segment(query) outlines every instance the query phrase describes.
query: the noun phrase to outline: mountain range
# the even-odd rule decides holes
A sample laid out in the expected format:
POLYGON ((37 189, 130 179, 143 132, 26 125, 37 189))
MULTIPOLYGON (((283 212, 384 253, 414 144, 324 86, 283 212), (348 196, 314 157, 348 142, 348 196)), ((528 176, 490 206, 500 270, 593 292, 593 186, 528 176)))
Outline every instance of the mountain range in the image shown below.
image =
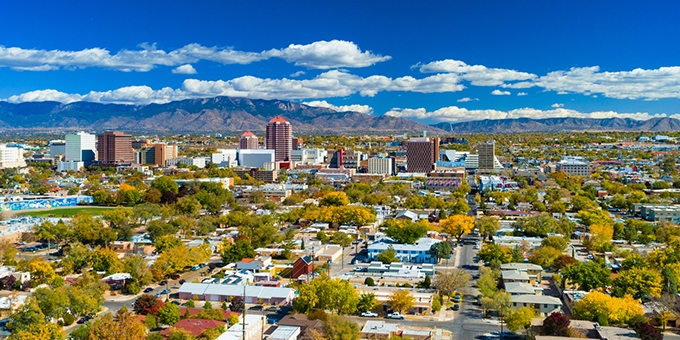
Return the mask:
POLYGON ((445 132, 437 128, 402 118, 387 116, 376 116, 355 112, 338 112, 328 108, 312 107, 294 102, 275 100, 253 100, 245 98, 225 97, 217 97, 205 99, 191 99, 161 104, 151 104, 143 106, 84 102, 77 102, 66 104, 55 102, 30 102, 17 104, 0 101, 0 129, 62 129, 113 130, 155 132, 215 132, 264 131, 269 120, 276 116, 282 116, 290 121, 295 132, 351 133, 374 132, 421 132, 426 130, 433 133, 445 132))
POLYGON ((378 116, 355 112, 338 112, 328 108, 314 107, 289 101, 252 99, 232 97, 216 97, 203 99, 190 99, 163 104, 133 105, 80 102, 65 104, 57 102, 36 102, 18 103, 0 102, 0 128, 4 130, 121 130, 129 132, 217 132, 264 131, 269 119, 281 115, 290 121, 296 133, 343 133, 347 134, 393 132, 419 133, 426 131, 431 134, 550 132, 589 131, 645 131, 660 132, 680 130, 680 120, 671 118, 655 118, 645 121, 623 118, 594 119, 590 118, 558 118, 536 119, 527 118, 496 120, 485 120, 427 125, 403 118, 382 115, 378 116))
POLYGON ((566 118, 554 118, 536 119, 526 118, 472 121, 453 123, 439 123, 431 126, 450 132, 459 133, 489 133, 494 134, 532 132, 561 132, 584 131, 635 131, 664 132, 680 130, 680 120, 666 117, 646 120, 636 120, 628 118, 607 118, 603 119, 585 118, 566 118))

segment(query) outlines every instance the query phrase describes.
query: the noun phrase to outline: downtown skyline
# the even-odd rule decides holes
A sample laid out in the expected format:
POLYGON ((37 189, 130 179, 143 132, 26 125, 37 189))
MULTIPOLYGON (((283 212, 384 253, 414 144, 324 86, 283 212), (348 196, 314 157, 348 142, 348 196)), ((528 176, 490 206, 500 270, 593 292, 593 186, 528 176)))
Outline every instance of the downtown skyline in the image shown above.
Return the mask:
POLYGON ((240 3, 205 2, 201 3, 167 2, 161 8, 150 2, 122 2, 112 5, 32 1, 8 4, 0 17, 0 99, 13 103, 41 101, 118 103, 140 105, 195 98, 222 96, 289 100, 316 106, 377 115, 387 114, 428 123, 527 117, 531 118, 574 117, 649 119, 658 116, 680 117, 680 95, 679 24, 673 17, 679 6, 671 2, 648 4, 607 1, 595 4, 578 0, 567 4, 487 2, 431 2, 422 7, 407 1, 358 3, 300 1, 294 6, 271 1, 240 3))

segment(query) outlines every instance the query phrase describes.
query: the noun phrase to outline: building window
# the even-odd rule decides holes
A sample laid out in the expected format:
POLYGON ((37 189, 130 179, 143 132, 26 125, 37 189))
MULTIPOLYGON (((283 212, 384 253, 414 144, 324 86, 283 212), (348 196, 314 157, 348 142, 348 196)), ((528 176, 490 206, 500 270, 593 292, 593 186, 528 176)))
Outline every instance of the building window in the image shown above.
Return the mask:
POLYGON ((544 308, 548 308, 548 305, 546 304, 544 304, 544 308))

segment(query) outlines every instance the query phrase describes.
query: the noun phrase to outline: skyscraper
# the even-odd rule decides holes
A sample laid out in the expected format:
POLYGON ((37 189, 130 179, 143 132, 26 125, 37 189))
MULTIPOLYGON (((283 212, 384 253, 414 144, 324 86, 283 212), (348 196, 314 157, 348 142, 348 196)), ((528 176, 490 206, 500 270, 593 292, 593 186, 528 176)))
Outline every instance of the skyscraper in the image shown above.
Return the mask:
POLYGON ((407 166, 407 171, 413 173, 415 172, 426 173, 432 172, 437 158, 434 152, 438 152, 438 145, 435 146, 435 141, 433 141, 428 138, 413 138, 406 142, 407 166))
POLYGON ((275 161, 288 161, 291 159, 292 141, 292 126, 286 119, 281 116, 277 116, 269 122, 266 128, 265 144, 267 149, 275 150, 275 161))
POLYGON ((258 149, 258 137, 255 135, 250 131, 245 131, 241 136, 239 140, 239 149, 258 149))
POLYGON ((489 141, 485 143, 481 143, 477 146, 478 158, 479 170, 483 172, 493 172, 495 163, 495 141, 489 141))
POLYGON ((67 134, 65 137, 66 148, 65 153, 65 161, 76 162, 83 162, 83 166, 89 166, 96 158, 96 139, 94 135, 82 131, 75 134, 67 134))
POLYGON ((132 136, 118 131, 115 132, 106 132, 97 136, 98 140, 97 148, 99 161, 104 164, 110 164, 133 163, 135 159, 132 147, 132 136))

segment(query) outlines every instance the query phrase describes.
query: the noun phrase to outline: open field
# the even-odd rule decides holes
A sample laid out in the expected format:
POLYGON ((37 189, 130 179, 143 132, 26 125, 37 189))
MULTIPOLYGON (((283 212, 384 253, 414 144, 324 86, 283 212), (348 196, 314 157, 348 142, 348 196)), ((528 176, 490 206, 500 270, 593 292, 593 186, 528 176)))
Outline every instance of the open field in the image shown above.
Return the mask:
POLYGON ((25 211, 15 212, 19 215, 34 216, 47 217, 51 216, 60 217, 71 217, 79 213, 93 216, 96 215, 100 215, 104 211, 111 208, 103 207, 92 207, 85 206, 81 207, 72 207, 51 209, 45 210, 25 211))

